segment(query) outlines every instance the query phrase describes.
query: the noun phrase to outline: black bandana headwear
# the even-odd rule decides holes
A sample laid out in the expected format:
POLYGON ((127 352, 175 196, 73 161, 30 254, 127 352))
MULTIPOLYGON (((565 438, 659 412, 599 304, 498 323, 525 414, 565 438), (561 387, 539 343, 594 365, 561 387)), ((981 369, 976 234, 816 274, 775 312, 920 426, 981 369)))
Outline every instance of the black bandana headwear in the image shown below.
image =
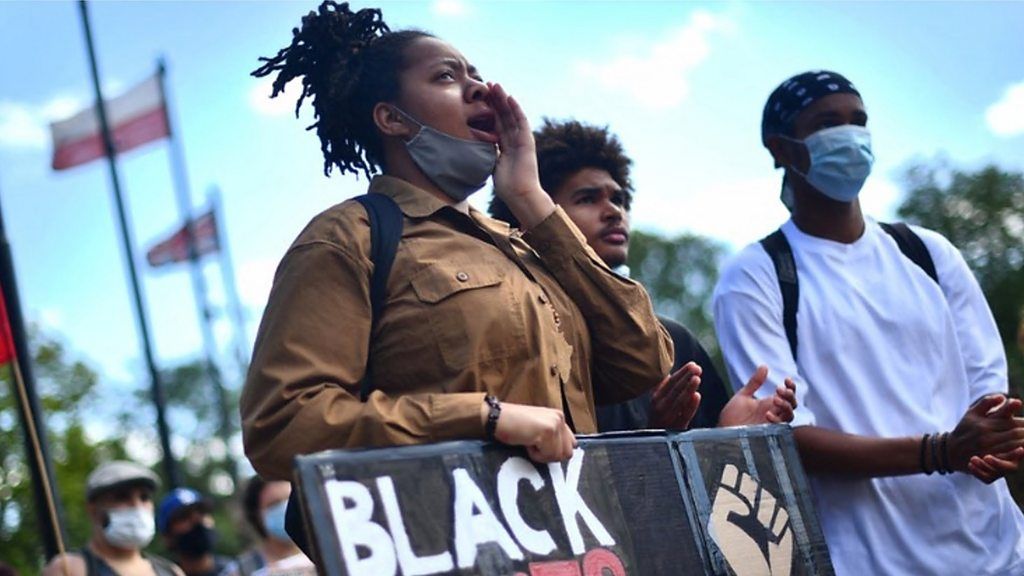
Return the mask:
POLYGON ((793 121, 801 112, 813 103, 823 97, 834 94, 851 93, 860 96, 859 92, 849 80, 837 73, 824 70, 806 72, 792 77, 776 88, 769 97, 763 112, 761 131, 762 143, 766 145, 768 136, 778 134, 791 135, 793 121))

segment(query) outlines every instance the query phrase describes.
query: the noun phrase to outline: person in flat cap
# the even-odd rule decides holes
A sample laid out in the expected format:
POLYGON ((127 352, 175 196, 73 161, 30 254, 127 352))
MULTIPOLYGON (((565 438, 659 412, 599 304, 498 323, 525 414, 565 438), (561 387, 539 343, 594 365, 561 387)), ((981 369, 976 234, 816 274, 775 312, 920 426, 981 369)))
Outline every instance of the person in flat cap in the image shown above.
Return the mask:
POLYGON ((214 553, 216 541, 215 522, 212 514, 213 506, 211 501, 195 490, 188 488, 175 488, 161 500, 157 513, 157 527, 167 548, 171 551, 173 558, 187 576, 216 576, 230 567, 232 563, 231 559, 214 553))
POLYGON ((42 574, 47 576, 183 576, 182 571, 168 560, 141 551, 151 542, 155 532, 153 496, 160 483, 157 475, 147 468, 134 462, 118 460, 104 463, 91 472, 86 481, 86 511, 92 523, 92 535, 87 545, 79 550, 56 556, 45 567, 42 574))
POLYGON ((867 112, 859 88, 839 73, 821 70, 803 73, 786 80, 772 92, 763 110, 761 138, 776 167, 784 169, 782 198, 792 215, 776 232, 742 250, 724 267, 713 297, 715 324, 728 371, 734 382, 761 362, 769 365, 769 378, 793 377, 797 384, 794 436, 816 498, 822 530, 837 574, 903 575, 908 574, 1024 575, 1024 517, 1012 499, 1002 476, 1017 470, 1024 455, 1024 423, 1021 400, 1008 398, 1007 363, 996 326, 980 287, 957 249, 937 232, 900 223, 882 223, 864 215, 858 198, 875 162, 867 112))

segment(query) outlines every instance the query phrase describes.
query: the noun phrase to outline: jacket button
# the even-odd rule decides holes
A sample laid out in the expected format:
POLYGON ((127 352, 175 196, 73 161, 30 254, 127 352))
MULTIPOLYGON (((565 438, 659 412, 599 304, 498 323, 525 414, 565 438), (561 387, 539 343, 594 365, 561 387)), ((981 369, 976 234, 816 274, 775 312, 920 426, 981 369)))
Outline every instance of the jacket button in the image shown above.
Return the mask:
POLYGON ((557 364, 552 364, 550 367, 550 375, 553 376, 557 376, 558 374, 558 369, 557 364))
POLYGON ((465 282, 469 279, 469 275, 465 272, 464 272, 459 271, 456 275, 456 279, 461 282, 465 282))

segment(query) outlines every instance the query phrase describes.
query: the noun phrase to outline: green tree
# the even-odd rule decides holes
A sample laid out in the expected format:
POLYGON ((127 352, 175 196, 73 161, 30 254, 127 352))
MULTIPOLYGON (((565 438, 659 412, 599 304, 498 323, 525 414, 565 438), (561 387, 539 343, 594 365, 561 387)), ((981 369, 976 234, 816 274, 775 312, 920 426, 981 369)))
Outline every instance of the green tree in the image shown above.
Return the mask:
POLYGON ((647 232, 636 230, 631 233, 628 263, 632 276, 646 288, 658 313, 680 322, 692 331, 716 360, 719 356, 710 307, 711 296, 718 276, 719 265, 725 253, 724 247, 711 239, 697 235, 685 234, 673 237, 666 237, 647 232))
POLYGON ((898 210, 898 215, 909 222, 921 225, 941 233, 959 248, 985 294, 999 330, 1008 359, 1011 387, 1018 392, 1024 391, 1024 362, 1018 341, 1024 306, 1024 174, 1003 171, 992 165, 975 172, 965 172, 953 169, 941 162, 933 165, 920 165, 910 168, 906 174, 908 194, 898 210))
MULTIPOLYGON (((1004 171, 992 165, 975 172, 955 170, 943 161, 929 165, 918 165, 906 170, 907 194, 897 213, 901 218, 939 232, 957 246, 978 280, 993 314, 1001 337, 1008 361, 1010 390, 1018 395, 1024 390, 1024 271, 1024 174, 1004 171)), ((1019 505, 1024 504, 1024 470, 1007 479, 1019 505)))
MULTIPOLYGON (((184 485, 199 491, 214 501, 214 514, 218 536, 218 552, 233 555, 241 551, 247 543, 238 521, 242 516, 235 496, 239 489, 235 472, 235 458, 230 449, 230 439, 239 433, 238 410, 238 392, 233 389, 225 389, 228 416, 226 428, 222 421, 220 395, 213 384, 205 360, 193 360, 162 372, 167 415, 174 439, 184 440, 185 452, 179 455, 179 468, 184 485)), ((147 430, 154 445, 159 440, 146 418, 140 418, 137 411, 123 413, 124 425, 128 429, 147 430)), ((151 402, 149 389, 136 391, 136 403, 144 405, 151 402)), ((154 550, 161 554, 167 554, 161 542, 157 542, 154 550)))
MULTIPOLYGON (((89 518, 84 514, 86 477, 98 464, 114 458, 129 458, 124 443, 130 435, 154 447, 160 446, 152 422, 148 387, 137 391, 133 402, 117 403, 118 409, 109 410, 97 373, 80 361, 74 360, 60 341, 33 330, 31 335, 36 381, 58 489, 63 505, 68 549, 83 547, 90 536, 89 518), (117 437, 97 438, 88 432, 89 426, 105 420, 116 422, 117 437)), ((179 462, 185 484, 213 497, 221 552, 234 555, 245 545, 230 467, 229 449, 220 438, 220 407, 202 362, 186 363, 164 373, 168 408, 175 438, 184 440, 185 450, 179 462)), ((44 560, 30 474, 25 458, 24 439, 8 369, 0 368, 0 523, 0 548, 3 560, 25 574, 39 573, 44 560)), ((156 538, 151 550, 166 555, 161 539, 156 538)), ((237 392, 228 390, 228 406, 237 406, 237 392)), ((235 409, 228 434, 237 434, 238 425, 235 409)))
MULTIPOLYGON (((82 362, 69 359, 66 349, 56 340, 44 337, 32 331, 34 370, 40 403, 45 415, 45 423, 57 486, 65 511, 64 520, 70 549, 84 545, 89 536, 89 520, 83 512, 85 500, 85 481, 90 471, 101 462, 113 458, 122 458, 125 454, 123 446, 114 440, 93 440, 87 434, 85 417, 95 407, 97 374, 82 362)), ((0 497, 0 549, 4 550, 3 559, 25 574, 39 573, 43 560, 43 551, 31 482, 30 469, 26 462, 25 445, 9 368, 0 368, 0 497)))

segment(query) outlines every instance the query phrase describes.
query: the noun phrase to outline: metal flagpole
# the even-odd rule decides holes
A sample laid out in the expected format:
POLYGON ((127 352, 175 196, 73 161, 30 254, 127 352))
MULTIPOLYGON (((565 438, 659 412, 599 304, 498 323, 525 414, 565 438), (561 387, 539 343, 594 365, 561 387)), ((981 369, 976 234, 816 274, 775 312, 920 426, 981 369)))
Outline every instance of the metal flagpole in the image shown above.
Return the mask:
POLYGON ((23 401, 16 403, 24 434, 26 454, 26 463, 31 472, 36 511, 47 560, 62 552, 65 540, 63 507, 57 488, 42 412, 40 407, 20 302, 11 252, 3 222, 2 209, 0 209, 0 286, 7 313, 15 356, 12 360, 12 388, 15 397, 21 397, 23 401))
MULTIPOLYGON (((206 282, 202 269, 197 247, 192 210, 191 197, 183 153, 180 142, 176 136, 177 131, 171 121, 170 105, 165 78, 166 70, 164 61, 161 57, 158 61, 158 77, 166 124, 168 128, 171 159, 175 193, 180 215, 184 223, 186 234, 190 272, 199 318, 205 356, 205 370, 216 395, 219 409, 219 426, 218 435, 229 449, 232 429, 228 397, 221 375, 214 360, 217 353, 216 342, 212 327, 212 313, 210 307, 206 282)), ((237 464, 228 450, 229 474, 234 482, 238 481, 237 464)))
POLYGON ((208 201, 212 207, 216 218, 221 271, 224 285, 235 327, 236 351, 236 360, 243 376, 248 370, 248 360, 251 354, 249 350, 245 316, 238 293, 235 280, 234 269, 227 240, 226 227, 221 196, 219 188, 211 185, 207 193, 208 201))
POLYGON ((116 160, 116 152, 107 119, 89 20, 86 0, 80 0, 79 3, 86 40, 96 100, 96 108, 108 162, 125 255, 128 267, 130 284, 143 351, 151 382, 151 391, 156 412, 158 432, 163 453, 163 465, 167 480, 171 487, 176 487, 182 484, 170 444, 170 435, 165 413, 164 395, 160 376, 153 357, 150 334, 135 262, 125 206, 122 197, 116 160))

